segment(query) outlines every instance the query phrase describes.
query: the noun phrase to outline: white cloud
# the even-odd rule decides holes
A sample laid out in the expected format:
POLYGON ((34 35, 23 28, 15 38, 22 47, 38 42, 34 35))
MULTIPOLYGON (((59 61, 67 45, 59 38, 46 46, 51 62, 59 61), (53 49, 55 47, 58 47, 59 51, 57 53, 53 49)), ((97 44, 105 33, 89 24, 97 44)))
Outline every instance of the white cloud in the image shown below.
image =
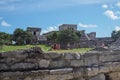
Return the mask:
POLYGON ((102 8, 107 9, 108 7, 108 5, 107 4, 104 4, 103 3, 102 8))
POLYGON ((48 29, 42 30, 42 34, 45 33, 53 31, 57 31, 58 29, 56 26, 52 27, 51 25, 50 27, 46 28, 48 29))
POLYGON ((89 28, 93 28, 97 27, 97 25, 89 24, 84 24, 80 23, 79 25, 80 27, 89 28))
POLYGON ((4 20, 1 22, 1 26, 6 27, 10 27, 12 25, 10 24, 9 24, 5 21, 4 20))
POLYGON ((115 31, 119 31, 120 30, 120 26, 116 26, 115 29, 115 31))
POLYGON ((115 5, 118 7, 120 7, 120 2, 119 2, 115 5))
POLYGON ((120 17, 116 15, 113 11, 109 10, 108 10, 104 12, 105 15, 113 20, 115 20, 120 19, 120 17))
POLYGON ((0 0, 0 11, 13 11, 17 10, 22 11, 20 10, 24 11, 22 10, 26 11, 31 10, 29 11, 34 10, 48 10, 61 8, 70 7, 77 6, 83 4, 97 4, 102 3, 100 4, 107 3, 115 2, 118 0, 0 0))

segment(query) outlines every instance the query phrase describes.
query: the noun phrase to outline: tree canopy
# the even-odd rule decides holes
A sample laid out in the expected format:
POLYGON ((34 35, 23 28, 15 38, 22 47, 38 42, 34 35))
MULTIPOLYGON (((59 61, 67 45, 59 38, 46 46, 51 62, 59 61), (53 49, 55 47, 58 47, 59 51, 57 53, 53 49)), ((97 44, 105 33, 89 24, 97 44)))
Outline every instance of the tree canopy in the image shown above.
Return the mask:
POLYGON ((120 36, 120 30, 118 31, 114 31, 116 30, 112 31, 111 35, 115 42, 120 36))
POLYGON ((63 44, 76 42, 77 41, 80 39, 81 33, 79 31, 67 30, 61 30, 63 31, 54 32, 48 35, 47 36, 47 40, 51 42, 52 43, 63 43, 63 44))
POLYGON ((12 43, 12 35, 4 32, 0 32, 0 48, 2 48, 2 45, 8 45, 12 43))
POLYGON ((16 43, 18 45, 22 45, 28 43, 30 43, 31 38, 32 40, 32 35, 26 31, 22 30, 24 29, 17 28, 17 30, 16 28, 13 34, 13 39, 16 43))

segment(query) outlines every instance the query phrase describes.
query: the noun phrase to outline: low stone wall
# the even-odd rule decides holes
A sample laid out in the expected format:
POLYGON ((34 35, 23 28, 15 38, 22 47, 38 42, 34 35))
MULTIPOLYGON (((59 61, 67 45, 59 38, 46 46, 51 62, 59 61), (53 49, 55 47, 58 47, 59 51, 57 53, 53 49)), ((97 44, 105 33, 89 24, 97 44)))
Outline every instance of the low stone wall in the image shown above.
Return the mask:
POLYGON ((40 51, 42 50, 34 48, 33 49, 23 50, 14 51, 12 52, 0 53, 0 80, 119 80, 120 78, 120 51, 94 51, 88 52, 84 54, 76 53, 45 53, 40 51))

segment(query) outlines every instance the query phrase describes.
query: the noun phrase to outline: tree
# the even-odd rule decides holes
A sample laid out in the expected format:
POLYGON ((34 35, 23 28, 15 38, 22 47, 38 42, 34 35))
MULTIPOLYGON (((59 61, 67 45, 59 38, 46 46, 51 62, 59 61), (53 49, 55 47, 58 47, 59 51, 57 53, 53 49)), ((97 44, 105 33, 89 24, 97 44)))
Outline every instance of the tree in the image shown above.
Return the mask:
POLYGON ((28 43, 29 43, 32 38, 32 35, 26 31, 22 30, 24 29, 17 28, 17 30, 16 28, 13 34, 13 41, 17 42, 16 43, 16 45, 22 45, 28 43))
POLYGON ((115 42, 120 36, 120 30, 118 31, 114 31, 116 30, 112 31, 111 35, 115 42))
POLYGON ((60 32, 58 36, 58 39, 60 43, 71 43, 75 42, 79 40, 79 36, 77 35, 75 31, 71 30, 64 30, 60 31, 60 32))
POLYGON ((52 43, 56 43, 58 38, 58 33, 60 32, 52 32, 51 34, 47 35, 47 39, 49 43, 50 41, 51 45, 52 43))
POLYGON ((5 45, 10 45, 12 42, 12 35, 4 32, 0 32, 0 49, 2 49, 2 46, 5 45))

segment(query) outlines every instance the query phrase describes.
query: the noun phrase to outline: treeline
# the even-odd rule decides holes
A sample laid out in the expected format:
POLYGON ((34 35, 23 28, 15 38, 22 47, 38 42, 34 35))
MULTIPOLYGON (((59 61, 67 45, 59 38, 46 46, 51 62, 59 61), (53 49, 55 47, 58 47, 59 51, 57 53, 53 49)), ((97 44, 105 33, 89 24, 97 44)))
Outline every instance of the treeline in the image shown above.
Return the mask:
POLYGON ((30 44, 31 43, 32 35, 33 34, 26 32, 28 31, 26 31, 22 29, 18 28, 14 30, 16 31, 13 32, 13 34, 6 33, 4 32, 0 32, 0 47, 1 49, 3 45, 13 45, 11 44, 19 45, 30 44))

